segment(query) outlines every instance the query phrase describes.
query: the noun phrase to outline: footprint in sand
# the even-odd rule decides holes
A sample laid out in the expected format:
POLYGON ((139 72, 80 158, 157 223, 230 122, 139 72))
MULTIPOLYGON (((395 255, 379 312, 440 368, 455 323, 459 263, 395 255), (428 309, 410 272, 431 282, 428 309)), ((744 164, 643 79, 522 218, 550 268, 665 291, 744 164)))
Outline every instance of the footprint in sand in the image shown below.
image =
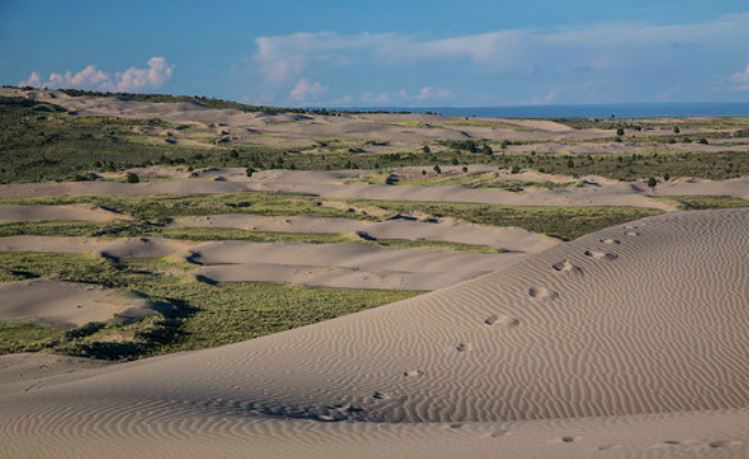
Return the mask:
POLYGON ((519 325, 520 321, 518 319, 512 318, 508 316, 495 314, 488 317, 483 321, 484 325, 488 326, 501 325, 505 325, 509 327, 513 327, 519 325))
POLYGON ((576 274, 582 274, 583 272, 582 268, 578 267, 567 260, 562 260, 553 264, 552 267, 555 271, 560 272, 568 272, 576 274))
POLYGON ((528 295, 532 298, 539 300, 555 300, 560 295, 556 292, 543 287, 533 287, 528 290, 528 295))
POLYGON ((595 250, 589 250, 584 250, 584 255, 588 257, 596 259, 615 260, 618 256, 612 253, 595 250))
POLYGON ((372 398, 376 399, 377 400, 388 400, 392 398, 393 397, 389 394, 390 393, 377 391, 373 393, 372 398))
POLYGON ((614 239, 600 239, 599 242, 605 244, 613 245, 617 245, 621 244, 621 241, 614 239))
POLYGON ((471 349, 470 344, 464 343, 460 343, 454 348, 459 352, 465 352, 470 350, 471 349))

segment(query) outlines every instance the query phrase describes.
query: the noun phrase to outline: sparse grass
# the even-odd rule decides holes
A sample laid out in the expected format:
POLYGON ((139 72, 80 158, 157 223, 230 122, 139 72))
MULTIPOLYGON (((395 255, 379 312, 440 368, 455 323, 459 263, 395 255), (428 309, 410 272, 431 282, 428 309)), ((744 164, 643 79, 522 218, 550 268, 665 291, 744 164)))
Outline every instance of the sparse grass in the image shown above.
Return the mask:
POLYGON ((562 183, 547 181, 532 181, 510 180, 505 178, 501 178, 493 172, 478 173, 448 174, 438 176, 433 175, 413 178, 398 181, 398 185, 438 186, 453 185, 459 185, 472 188, 496 188, 510 190, 521 190, 528 187, 547 188, 545 189, 561 188, 576 185, 574 181, 562 183))
POLYGON ((0 253, 0 279, 5 280, 40 277, 92 283, 134 291, 155 301, 170 305, 167 312, 134 322, 111 321, 104 323, 93 323, 64 332, 31 325, 5 324, 0 329, 4 352, 48 350, 73 355, 89 356, 114 360, 125 360, 166 353, 223 345, 285 330, 415 296, 419 292, 351 289, 310 288, 280 284, 245 282, 219 284, 214 286, 196 281, 184 275, 182 265, 169 258, 120 260, 116 262, 84 255, 39 253, 0 253), (111 340, 112 336, 129 337, 124 340, 111 340))
POLYGON ((384 247, 396 249, 419 248, 426 248, 476 253, 484 253, 489 254, 502 253, 507 252, 504 250, 482 245, 466 244, 444 241, 415 240, 393 239, 381 240, 373 241, 374 244, 384 247))
POLYGON ((20 322, 0 322, 0 355, 41 349, 48 343, 55 338, 59 338, 65 333, 65 329, 49 325, 43 325, 20 322))
POLYGON ((367 219, 364 215, 347 212, 343 209, 337 209, 318 205, 321 201, 318 197, 309 195, 257 192, 231 194, 179 196, 164 195, 144 196, 60 196, 0 199, 1 204, 37 204, 56 205, 85 203, 101 207, 132 216, 138 219, 149 220, 181 216, 200 216, 229 213, 239 213, 270 216, 303 215, 321 217, 337 217, 367 219))
POLYGON ((421 212, 437 217, 451 217, 474 223, 498 226, 515 226, 565 240, 571 240, 586 234, 611 226, 662 213, 656 210, 627 207, 561 207, 539 206, 509 206, 482 204, 423 202, 356 201, 357 204, 379 207, 395 214, 400 213, 421 212))
POLYGON ((661 199, 676 201, 683 210, 698 210, 713 209, 740 208, 749 207, 749 200, 746 200, 729 196, 672 196, 663 198, 661 199))

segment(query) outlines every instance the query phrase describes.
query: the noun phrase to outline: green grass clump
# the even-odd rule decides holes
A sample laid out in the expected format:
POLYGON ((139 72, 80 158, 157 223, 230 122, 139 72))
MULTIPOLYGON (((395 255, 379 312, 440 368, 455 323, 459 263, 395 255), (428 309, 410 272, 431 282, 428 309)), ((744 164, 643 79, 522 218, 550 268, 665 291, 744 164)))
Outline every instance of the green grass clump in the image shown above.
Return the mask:
POLYGON ((67 331, 37 325, 5 323, 0 328, 0 353, 45 350, 71 355, 86 356, 112 360, 128 360, 166 353, 224 345, 309 324, 415 296, 419 292, 380 290, 313 288, 281 284, 242 282, 211 285, 197 281, 185 274, 186 266, 182 262, 169 258, 112 260, 77 254, 26 253, 0 253, 0 281, 38 277, 90 283, 132 291, 161 305, 161 313, 139 321, 114 320, 103 323, 92 323, 67 331))
POLYGON ((676 201, 682 209, 687 210, 723 209, 730 208, 740 208, 749 207, 749 200, 746 200, 729 196, 675 196, 662 199, 666 199, 676 201))
POLYGON ((42 325, 30 323, 16 322, 0 322, 0 355, 21 352, 39 351, 49 345, 52 340, 58 339, 65 333, 65 329, 49 325, 42 325))
POLYGON ((370 243, 383 247, 395 249, 426 248, 441 250, 446 250, 476 253, 483 253, 487 254, 504 253, 505 250, 482 245, 467 244, 444 241, 416 240, 392 239, 379 239, 370 243))
POLYGON ((571 240, 581 236, 604 228, 661 213, 657 210, 628 207, 562 207, 540 206, 508 206, 484 204, 424 202, 360 201, 356 201, 357 204, 379 207, 393 213, 423 212, 436 217, 451 217, 479 224, 499 226, 515 226, 531 231, 544 234, 564 240, 571 240))

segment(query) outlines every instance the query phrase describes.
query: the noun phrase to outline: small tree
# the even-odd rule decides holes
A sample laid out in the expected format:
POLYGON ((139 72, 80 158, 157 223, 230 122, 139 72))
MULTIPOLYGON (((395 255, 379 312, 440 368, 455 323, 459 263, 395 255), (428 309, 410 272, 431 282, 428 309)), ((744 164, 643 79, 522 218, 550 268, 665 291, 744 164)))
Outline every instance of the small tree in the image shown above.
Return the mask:
POLYGON ((127 175, 127 182, 132 184, 137 183, 139 183, 139 176, 136 174, 132 172, 128 172, 127 175))
POLYGON ((651 190, 653 192, 658 183, 657 179, 655 177, 651 177, 648 180, 647 185, 651 190))
POLYGON ((616 132, 617 136, 623 136, 625 133, 624 129, 620 127, 621 128, 618 128, 616 132))
POLYGON ((422 148, 423 153, 426 154, 430 154, 431 152, 431 150, 429 146, 428 145, 424 145, 422 148))
POLYGON ((441 174, 442 171, 439 165, 435 164, 435 167, 434 165, 433 169, 436 174, 441 174))

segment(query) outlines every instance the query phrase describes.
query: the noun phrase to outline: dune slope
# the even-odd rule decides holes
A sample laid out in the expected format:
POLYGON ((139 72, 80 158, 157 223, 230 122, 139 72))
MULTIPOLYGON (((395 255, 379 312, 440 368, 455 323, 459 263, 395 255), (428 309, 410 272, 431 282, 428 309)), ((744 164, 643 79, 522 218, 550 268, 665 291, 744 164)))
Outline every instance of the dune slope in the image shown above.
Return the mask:
POLYGON ((729 457, 746 450, 749 397, 749 337, 749 274, 745 258, 749 248, 749 209, 662 215, 601 231, 528 257, 507 269, 456 286, 397 303, 291 331, 223 347, 116 366, 79 380, 0 399, 0 453, 21 452, 54 440, 70 443, 84 453, 101 452, 104 447, 139 438, 147 442, 159 438, 186 454, 199 455, 189 444, 209 445, 219 437, 234 439, 223 444, 237 453, 253 438, 262 456, 273 453, 270 443, 289 452, 322 445, 328 436, 339 446, 358 447, 363 455, 382 456, 377 443, 393 450, 400 438, 404 447, 424 446, 413 454, 446 457, 461 444, 486 457, 504 445, 517 456, 522 433, 536 432, 525 443, 526 453, 580 457, 622 447, 619 457, 662 457, 679 445, 683 457, 703 457, 712 450, 729 457), (34 434, 48 439, 31 447, 23 442, 34 434), (675 414, 699 409, 704 413, 675 414), (688 442, 670 436, 689 436, 688 442))

